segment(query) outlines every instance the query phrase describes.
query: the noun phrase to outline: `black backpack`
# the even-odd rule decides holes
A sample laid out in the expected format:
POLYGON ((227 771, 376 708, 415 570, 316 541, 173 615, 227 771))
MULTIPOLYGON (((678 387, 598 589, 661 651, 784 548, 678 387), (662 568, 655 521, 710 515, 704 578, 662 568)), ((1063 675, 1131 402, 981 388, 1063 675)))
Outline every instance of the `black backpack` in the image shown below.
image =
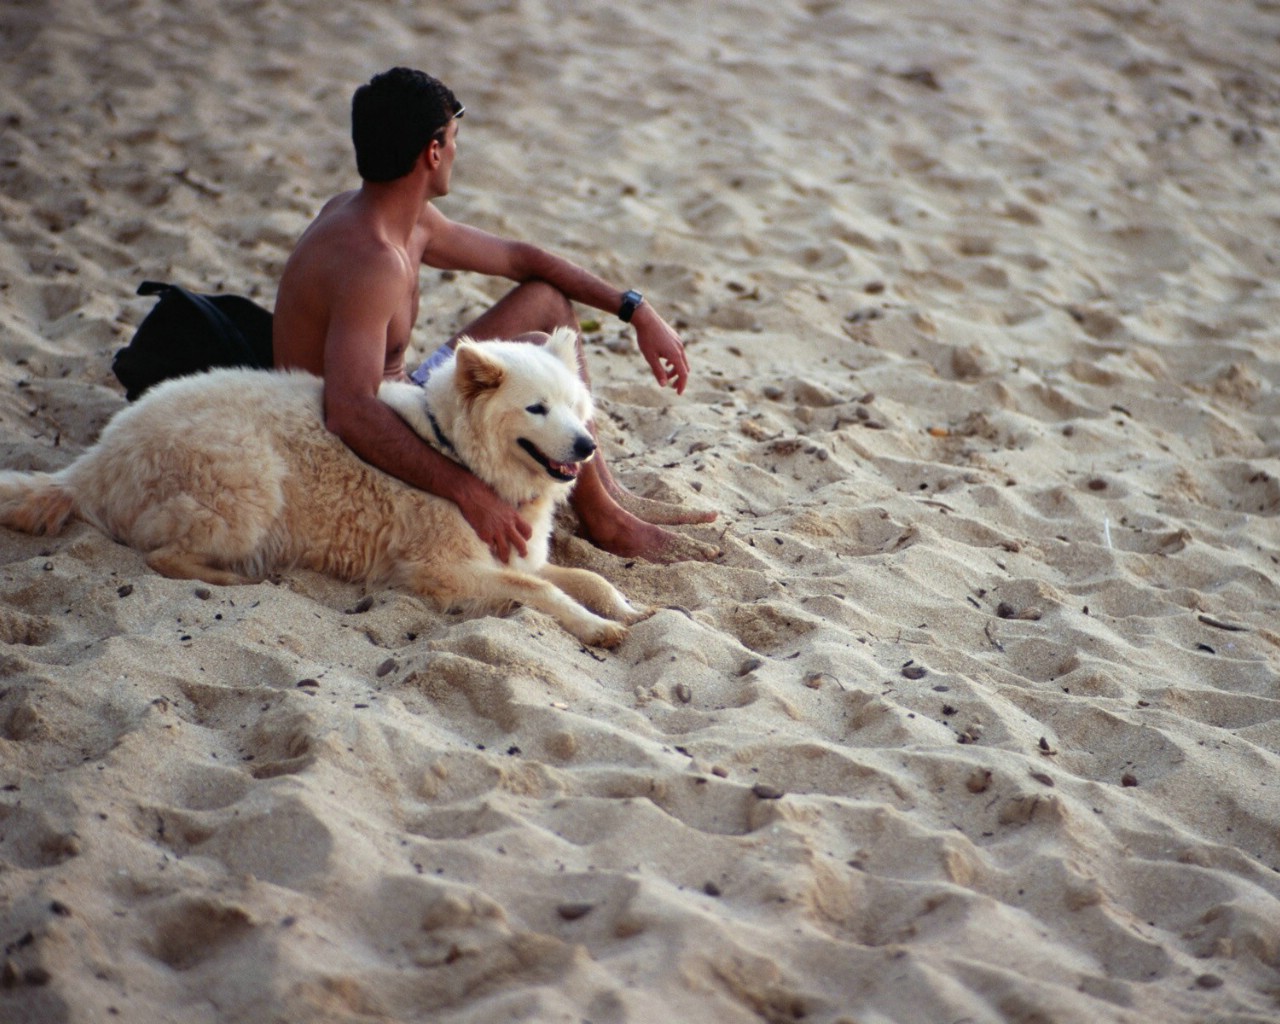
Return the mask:
POLYGON ((159 295, 159 301, 138 327, 128 346, 116 352, 111 369, 126 389, 126 398, 132 402, 150 387, 163 380, 184 376, 218 367, 243 366, 268 369, 272 366, 272 313, 247 298, 233 295, 200 295, 176 285, 145 281, 138 288, 137 295, 159 295))

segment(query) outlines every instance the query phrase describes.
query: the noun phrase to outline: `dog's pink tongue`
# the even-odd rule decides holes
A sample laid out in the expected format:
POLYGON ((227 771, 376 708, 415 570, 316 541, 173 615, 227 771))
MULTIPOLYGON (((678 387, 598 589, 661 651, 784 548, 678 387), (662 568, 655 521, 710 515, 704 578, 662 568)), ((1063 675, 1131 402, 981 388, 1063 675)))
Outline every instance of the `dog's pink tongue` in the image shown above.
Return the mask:
POLYGON ((555 471, 565 476, 574 477, 578 475, 581 465, 580 463, 560 463, 553 460, 549 460, 550 464, 555 471))

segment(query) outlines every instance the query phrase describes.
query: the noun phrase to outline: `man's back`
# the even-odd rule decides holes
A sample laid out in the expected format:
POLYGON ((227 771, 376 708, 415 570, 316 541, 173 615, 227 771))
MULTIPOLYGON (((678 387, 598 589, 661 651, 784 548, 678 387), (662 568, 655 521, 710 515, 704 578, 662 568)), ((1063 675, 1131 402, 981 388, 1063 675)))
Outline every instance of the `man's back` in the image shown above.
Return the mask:
POLYGON ((417 310, 417 268, 404 251, 387 240, 377 217, 362 200, 359 192, 346 192, 329 201, 302 236, 286 264, 277 293, 273 339, 275 366, 300 369, 324 376, 326 343, 334 315, 342 316, 344 304, 364 306, 375 298, 352 286, 352 280, 376 263, 391 266, 392 278, 404 282, 385 309, 361 309, 386 327, 379 335, 371 335, 368 342, 384 348, 385 376, 397 377, 403 374, 403 359, 417 310))

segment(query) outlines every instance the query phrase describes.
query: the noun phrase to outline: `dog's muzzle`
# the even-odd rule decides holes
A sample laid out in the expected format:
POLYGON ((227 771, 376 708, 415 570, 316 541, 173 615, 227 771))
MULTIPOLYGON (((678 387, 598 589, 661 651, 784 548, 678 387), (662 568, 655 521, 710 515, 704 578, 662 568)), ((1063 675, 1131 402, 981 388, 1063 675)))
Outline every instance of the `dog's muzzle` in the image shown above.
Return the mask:
POLYGON ((589 436, 581 435, 574 441, 571 460, 567 461, 554 460, 543 453, 536 445, 524 438, 518 439, 518 444, 555 479, 564 482, 571 482, 577 478, 583 465, 592 458, 597 448, 595 441, 589 436))

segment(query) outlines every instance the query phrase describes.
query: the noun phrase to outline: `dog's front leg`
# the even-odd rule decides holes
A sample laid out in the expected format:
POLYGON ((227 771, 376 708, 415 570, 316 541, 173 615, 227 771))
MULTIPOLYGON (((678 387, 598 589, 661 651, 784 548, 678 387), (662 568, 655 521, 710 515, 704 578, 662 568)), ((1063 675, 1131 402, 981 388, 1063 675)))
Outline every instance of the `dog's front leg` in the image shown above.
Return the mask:
POLYGON ((637 608, 630 603, 625 596, 606 579, 589 570, 545 564, 539 572, 540 576, 586 607, 603 616, 629 625, 653 615, 653 610, 637 608))
POLYGON ((516 602, 551 616, 567 631, 586 644, 608 648, 617 647, 629 632, 623 623, 602 617, 589 610, 547 579, 510 569, 502 568, 491 573, 483 573, 472 583, 472 589, 484 592, 485 596, 500 602, 516 602))

